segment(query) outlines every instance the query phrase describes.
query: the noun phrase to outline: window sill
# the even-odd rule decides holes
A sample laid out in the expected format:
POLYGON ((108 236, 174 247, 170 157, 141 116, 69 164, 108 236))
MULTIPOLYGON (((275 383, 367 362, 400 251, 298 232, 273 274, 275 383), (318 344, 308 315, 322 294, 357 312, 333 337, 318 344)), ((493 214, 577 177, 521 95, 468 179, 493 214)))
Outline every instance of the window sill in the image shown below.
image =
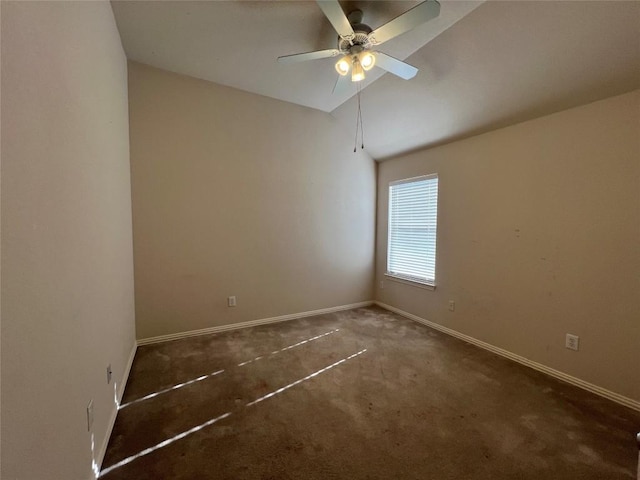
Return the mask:
POLYGON ((432 291, 433 291, 437 288, 434 284, 422 283, 395 276, 387 273, 383 275, 388 279, 392 281, 409 285, 415 287, 432 291))

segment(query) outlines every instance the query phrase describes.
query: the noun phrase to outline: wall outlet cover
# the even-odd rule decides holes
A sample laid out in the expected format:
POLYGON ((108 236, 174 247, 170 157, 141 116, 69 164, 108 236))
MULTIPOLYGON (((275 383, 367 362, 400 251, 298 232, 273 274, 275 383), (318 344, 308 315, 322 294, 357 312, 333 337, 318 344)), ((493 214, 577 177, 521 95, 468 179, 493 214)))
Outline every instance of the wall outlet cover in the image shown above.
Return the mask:
POLYGON ((566 348, 571 350, 578 351, 579 349, 579 336, 571 334, 566 334, 566 338, 565 343, 566 348))

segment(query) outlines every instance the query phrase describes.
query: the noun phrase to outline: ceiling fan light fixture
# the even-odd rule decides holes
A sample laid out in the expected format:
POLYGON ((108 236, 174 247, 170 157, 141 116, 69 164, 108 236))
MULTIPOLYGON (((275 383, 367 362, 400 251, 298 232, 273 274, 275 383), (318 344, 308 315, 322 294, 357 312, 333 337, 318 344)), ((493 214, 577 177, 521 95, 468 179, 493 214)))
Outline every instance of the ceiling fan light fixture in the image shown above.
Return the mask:
POLYGON ((361 64, 357 59, 357 57, 355 57, 353 62, 352 75, 352 82, 358 82, 364 80, 365 77, 364 70, 361 64))
POLYGON ((375 56, 373 53, 366 51, 360 53, 359 58, 359 62, 362 66, 362 67, 365 71, 369 71, 375 64, 375 56))
POLYGON ((348 73, 350 69, 350 62, 349 60, 346 56, 342 58, 335 64, 336 71, 342 76, 346 76, 348 73))

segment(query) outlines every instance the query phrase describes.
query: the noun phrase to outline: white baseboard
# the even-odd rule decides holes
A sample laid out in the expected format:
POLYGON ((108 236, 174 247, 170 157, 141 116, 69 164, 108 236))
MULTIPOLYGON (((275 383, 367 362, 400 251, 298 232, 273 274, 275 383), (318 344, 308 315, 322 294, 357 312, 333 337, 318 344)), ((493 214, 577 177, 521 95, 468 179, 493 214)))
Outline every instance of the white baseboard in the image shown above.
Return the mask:
POLYGON ((298 313, 291 314, 230 324, 183 332, 140 339, 137 342, 138 346, 174 340, 184 338, 233 330, 262 325, 292 320, 307 317, 364 307, 374 304, 374 301, 367 301, 357 303, 298 313))
POLYGON ((447 334, 484 349, 534 369, 598 395, 635 410, 640 411, 640 401, 635 400, 603 388, 531 360, 456 331, 425 319, 392 306, 376 301, 375 304, 383 308, 447 334))
MULTIPOLYGON (((118 409, 114 407, 107 426, 107 430, 100 446, 96 460, 96 463, 99 469, 101 469, 108 444, 110 438, 117 418, 118 409)), ((137 348, 137 343, 134 344, 128 359, 120 382, 117 387, 116 393, 117 399, 117 405, 120 405, 129 376, 135 356, 137 348)))

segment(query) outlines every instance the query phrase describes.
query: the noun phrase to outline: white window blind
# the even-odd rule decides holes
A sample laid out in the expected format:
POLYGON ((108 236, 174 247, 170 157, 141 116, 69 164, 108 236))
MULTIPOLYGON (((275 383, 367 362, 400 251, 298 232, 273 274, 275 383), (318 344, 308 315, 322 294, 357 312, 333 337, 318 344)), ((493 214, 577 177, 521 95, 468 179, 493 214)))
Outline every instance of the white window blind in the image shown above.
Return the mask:
POLYGON ((389 212, 387 274, 404 279, 435 286, 436 241, 437 217, 438 178, 436 174, 428 176, 393 182, 389 186, 389 212))

